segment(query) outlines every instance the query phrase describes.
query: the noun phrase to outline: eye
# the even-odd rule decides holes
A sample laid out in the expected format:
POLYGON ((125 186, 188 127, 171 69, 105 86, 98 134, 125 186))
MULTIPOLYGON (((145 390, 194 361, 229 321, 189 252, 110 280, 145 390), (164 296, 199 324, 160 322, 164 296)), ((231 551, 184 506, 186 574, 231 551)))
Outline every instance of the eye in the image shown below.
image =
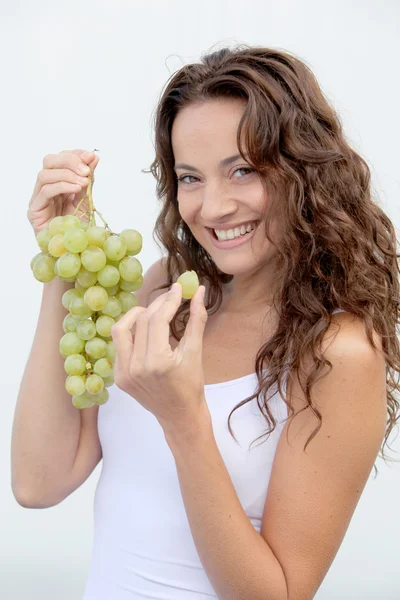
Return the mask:
MULTIPOLYGON (((180 177, 176 180, 180 183, 182 183, 185 185, 190 185, 192 184, 183 180, 187 178, 197 179, 199 178, 189 175, 185 175, 180 177)), ((235 170, 234 173, 236 173, 239 171, 247 171, 249 175, 250 173, 254 172, 254 169, 250 168, 242 167, 235 170)), ((241 179, 246 176, 242 176, 244 177, 237 177, 237 179, 241 179)))

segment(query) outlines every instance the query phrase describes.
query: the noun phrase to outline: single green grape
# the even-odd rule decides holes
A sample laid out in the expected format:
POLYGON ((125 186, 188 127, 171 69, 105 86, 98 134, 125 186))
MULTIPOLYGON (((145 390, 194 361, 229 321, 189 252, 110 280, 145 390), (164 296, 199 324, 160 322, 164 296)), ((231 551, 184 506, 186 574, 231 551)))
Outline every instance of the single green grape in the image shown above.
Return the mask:
POLYGON ((136 255, 141 251, 142 247, 142 238, 141 234, 137 231, 133 229, 124 229, 119 235, 125 242, 127 246, 127 255, 136 255))
POLYGON ((72 402, 75 407, 79 409, 89 408, 94 406, 95 404, 91 399, 89 396, 88 392, 85 391, 84 393, 78 396, 73 396, 72 398, 72 402))
POLYGON ((94 373, 98 375, 104 379, 112 376, 113 374, 113 365, 111 361, 107 358, 101 358, 95 362, 93 369, 94 373))
POLYGON ((65 384, 65 388, 70 395, 74 396, 78 396, 84 393, 86 389, 86 383, 85 378, 80 375, 72 375, 67 378, 65 384))
POLYGON ((114 383, 114 377, 112 374, 111 376, 104 378, 103 379, 105 388, 107 388, 113 385, 114 383))
POLYGON ((76 332, 68 332, 62 336, 59 345, 61 355, 65 358, 73 354, 80 354, 85 347, 85 342, 81 339, 79 337, 76 332))
POLYGON ((119 285, 114 285, 116 286, 109 287, 105 287, 106 290, 109 296, 109 297, 116 296, 116 295, 120 290, 119 285))
POLYGON ((72 300, 81 297, 83 297, 83 293, 78 290, 74 288, 70 289, 69 289, 65 292, 64 293, 62 297, 62 304, 66 310, 69 310, 72 300))
POLYGON ((99 335, 103 337, 109 337, 111 334, 111 329, 114 324, 115 324, 115 320, 111 317, 110 316, 102 315, 96 320, 96 329, 99 335))
POLYGON ((97 285, 91 287, 87 289, 84 295, 84 300, 87 305, 94 311, 101 311, 106 305, 108 301, 108 295, 106 291, 103 287, 97 285))
POLYGON ((102 391, 96 394, 90 394, 88 391, 88 398, 96 405, 102 405, 106 403, 108 401, 109 397, 109 393, 107 389, 103 389, 102 391))
POLYGON ((87 271, 93 272, 97 272, 103 268, 106 264, 107 258, 103 250, 96 245, 89 246, 82 252, 81 257, 82 264, 87 271))
POLYGON ((76 331, 77 326, 79 322, 73 315, 69 313, 65 317, 63 321, 63 329, 65 333, 76 331))
POLYGON ((58 259, 55 263, 54 268, 55 275, 61 280, 63 281, 70 282, 75 282, 76 280, 75 276, 70 278, 61 276, 58 270, 58 259))
POLYGON ((66 357, 64 364, 64 368, 67 374, 72 376, 73 375, 83 375, 86 370, 86 362, 85 357, 81 354, 73 354, 66 357))
POLYGON ((79 228, 81 224, 81 222, 77 216, 73 215, 65 215, 63 218, 63 225, 64 233, 69 230, 75 228, 79 228))
POLYGON ((96 394, 102 391, 104 387, 104 382, 102 378, 98 375, 97 374, 93 374, 89 376, 88 376, 86 380, 86 389, 89 393, 94 394, 96 394))
POLYGON ((87 229, 87 234, 90 247, 91 246, 97 246, 102 248, 107 238, 107 233, 104 227, 98 226, 92 226, 87 229))
POLYGON ((104 288, 113 286, 117 285, 120 279, 120 271, 115 267, 111 265, 107 264, 101 270, 97 272, 97 277, 98 281, 104 288))
POLYGON ((45 283, 52 281, 54 279, 55 275, 54 267, 56 262, 54 258, 46 255, 41 256, 43 257, 38 257, 35 261, 32 269, 34 277, 39 281, 45 283))
POLYGON ((141 274, 136 280, 132 282, 126 281, 122 278, 120 279, 119 284, 118 283, 120 289, 127 292, 132 292, 136 291, 142 287, 143 283, 143 277, 141 274))
POLYGON ((180 283, 182 287, 182 298, 188 299, 192 299, 197 290, 199 286, 199 280, 197 274, 194 270, 190 270, 192 271, 187 271, 180 275, 177 280, 177 283, 180 283))
POLYGON ((129 292, 121 291, 116 296, 116 298, 120 301, 122 309, 122 312, 125 313, 132 308, 136 306, 137 306, 138 302, 136 296, 133 294, 129 292))
POLYGON ((72 253, 80 253, 84 251, 88 245, 88 237, 85 231, 79 227, 68 229, 63 237, 64 246, 72 253))
POLYGON ((81 320, 86 319, 92 316, 93 312, 87 304, 85 303, 84 298, 79 297, 72 300, 69 306, 69 311, 76 319, 81 320))
POLYGON ((49 226, 49 233, 50 237, 52 237, 58 234, 64 234, 65 231, 64 226, 64 220, 63 216, 56 216, 50 221, 49 226))
POLYGON ((88 341, 96 336, 96 325, 93 321, 89 319, 84 320, 80 321, 76 329, 77 335, 83 340, 88 341))
POLYGON ((57 234, 51 238, 48 245, 48 253, 57 258, 58 258, 65 253, 69 250, 65 247, 64 240, 64 236, 61 234, 57 234))
POLYGON ((121 304, 117 298, 113 297, 109 297, 108 301, 106 305, 102 310, 101 313, 104 315, 114 318, 120 315, 122 311, 122 308, 121 304))
POLYGON ((94 337, 94 338, 86 342, 85 346, 85 350, 88 356, 94 359, 98 359, 102 358, 106 356, 107 348, 107 342, 98 337, 94 337))
POLYGON ((41 257, 47 255, 43 252, 39 252, 41 253, 37 253, 32 259, 30 263, 30 267, 32 271, 33 269, 33 267, 36 261, 41 257))
POLYGON ((86 290, 77 280, 75 280, 74 285, 75 289, 81 292, 82 294, 83 295, 86 290))
POLYGON ((122 277, 125 281, 134 282, 143 273, 142 266, 139 260, 133 256, 127 256, 120 261, 119 267, 119 271, 122 277))
POLYGON ((70 252, 66 252, 58 259, 57 264, 58 271, 61 276, 71 278, 75 277, 79 271, 81 267, 81 260, 79 256, 70 252))
POLYGON ((36 239, 39 246, 43 253, 44 252, 48 252, 48 245, 50 241, 51 238, 48 227, 38 232, 36 239))
POLYGON ((126 254, 127 250, 127 246, 125 241, 116 235, 112 235, 108 237, 104 243, 103 249, 107 257, 113 261, 118 261, 122 259, 126 254))
POLYGON ((86 269, 83 267, 81 267, 77 275, 77 280, 80 285, 84 288, 88 288, 94 286, 97 282, 97 273, 95 272, 91 272, 86 269))
POLYGON ((113 341, 109 341, 108 343, 107 341, 106 353, 105 355, 112 364, 114 364, 116 356, 116 352, 115 345, 113 341))

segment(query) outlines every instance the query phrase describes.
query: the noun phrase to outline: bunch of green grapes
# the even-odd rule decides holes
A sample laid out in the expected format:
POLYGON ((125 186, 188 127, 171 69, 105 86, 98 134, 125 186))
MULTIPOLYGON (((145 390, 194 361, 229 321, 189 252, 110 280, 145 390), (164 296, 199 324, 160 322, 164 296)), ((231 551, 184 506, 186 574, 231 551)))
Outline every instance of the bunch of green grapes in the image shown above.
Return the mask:
POLYGON ((115 350, 111 335, 111 327, 129 310, 138 304, 134 293, 143 285, 142 266, 139 260, 134 256, 142 250, 142 235, 134 229, 126 229, 118 235, 111 232, 108 226, 97 226, 93 218, 87 222, 79 220, 74 214, 54 217, 47 228, 40 231, 36 238, 41 251, 31 260, 31 267, 34 277, 41 282, 49 282, 56 277, 64 281, 74 282, 74 287, 63 293, 62 304, 69 311, 63 322, 64 334, 60 341, 60 353, 65 359, 64 367, 67 374, 65 385, 75 407, 80 409, 106 403, 109 396, 107 388, 114 383, 113 369, 115 358, 115 350))

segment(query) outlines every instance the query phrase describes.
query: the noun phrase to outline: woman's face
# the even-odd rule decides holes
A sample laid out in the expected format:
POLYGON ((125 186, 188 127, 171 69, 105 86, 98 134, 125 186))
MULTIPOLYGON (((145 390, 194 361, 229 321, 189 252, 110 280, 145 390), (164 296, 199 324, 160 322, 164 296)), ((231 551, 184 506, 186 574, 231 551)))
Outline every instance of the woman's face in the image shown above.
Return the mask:
POLYGON ((274 251, 265 235, 263 224, 259 225, 248 239, 241 238, 242 243, 234 247, 217 247, 213 241, 215 234, 214 229, 226 230, 239 224, 253 223, 264 218, 267 205, 267 196, 258 173, 250 171, 250 166, 239 154, 236 139, 238 126, 246 104, 239 99, 217 99, 198 104, 193 104, 181 110, 176 116, 171 133, 177 180, 177 198, 180 214, 196 239, 205 249, 222 272, 235 275, 250 275, 260 268, 272 255, 274 251), (223 160, 236 155, 240 156, 228 164, 220 164, 223 160))

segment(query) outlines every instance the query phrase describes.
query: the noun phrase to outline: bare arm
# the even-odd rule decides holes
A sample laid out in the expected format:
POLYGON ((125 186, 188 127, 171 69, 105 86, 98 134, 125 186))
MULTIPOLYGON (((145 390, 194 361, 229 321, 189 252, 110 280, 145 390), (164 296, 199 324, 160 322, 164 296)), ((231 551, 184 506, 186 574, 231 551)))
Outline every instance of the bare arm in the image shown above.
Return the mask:
POLYGON ((70 288, 72 284, 55 279, 44 286, 39 319, 30 354, 24 373, 18 396, 13 425, 11 454, 12 470, 12 490, 18 502, 24 506, 28 506, 34 501, 39 504, 52 497, 55 490, 61 490, 63 481, 72 468, 77 452, 81 426, 81 412, 90 413, 90 421, 97 420, 98 406, 81 411, 73 406, 70 395, 65 390, 65 381, 64 360, 59 352, 59 341, 63 334, 62 322, 67 312, 62 305, 61 300, 63 292, 70 288))

